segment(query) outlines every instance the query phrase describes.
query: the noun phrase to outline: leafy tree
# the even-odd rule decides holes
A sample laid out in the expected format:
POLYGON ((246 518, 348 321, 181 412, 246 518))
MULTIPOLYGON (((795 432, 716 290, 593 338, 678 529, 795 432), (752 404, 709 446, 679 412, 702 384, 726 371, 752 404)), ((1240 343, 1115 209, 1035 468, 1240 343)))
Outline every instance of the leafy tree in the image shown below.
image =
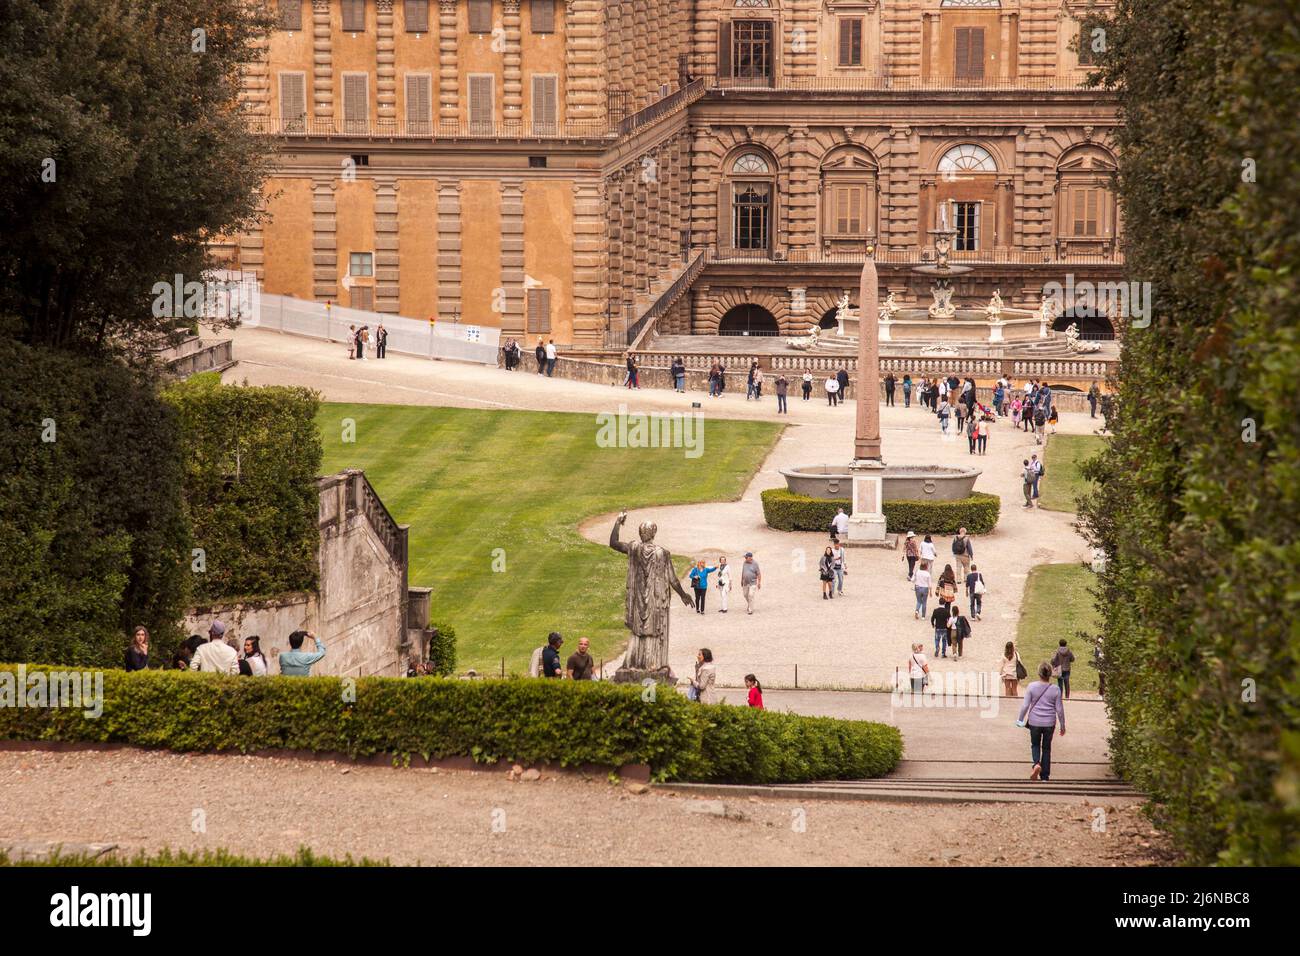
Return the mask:
POLYGON ((1116 86, 1122 107, 1119 186, 1125 215, 1127 268, 1132 279, 1154 283, 1151 326, 1125 328, 1111 444, 1087 471, 1101 486, 1082 510, 1089 533, 1110 559, 1099 583, 1112 756, 1119 771, 1153 795, 1156 815, 1195 863, 1300 864, 1300 589, 1294 582, 1300 563, 1300 396, 1300 125, 1296 121, 1296 77, 1300 75, 1300 23, 1293 3, 1220 0, 1120 0, 1108 30, 1098 81, 1116 86))
POLYGON ((254 60, 270 23, 266 5, 246 0, 2 0, 0 12, 0 165, 6 189, 0 191, 0 330, 25 342, 78 350, 119 352, 149 344, 175 325, 173 318, 153 315, 154 284, 180 275, 197 282, 211 263, 204 244, 219 234, 236 232, 254 222, 268 163, 265 145, 246 129, 238 100, 241 63, 254 60))

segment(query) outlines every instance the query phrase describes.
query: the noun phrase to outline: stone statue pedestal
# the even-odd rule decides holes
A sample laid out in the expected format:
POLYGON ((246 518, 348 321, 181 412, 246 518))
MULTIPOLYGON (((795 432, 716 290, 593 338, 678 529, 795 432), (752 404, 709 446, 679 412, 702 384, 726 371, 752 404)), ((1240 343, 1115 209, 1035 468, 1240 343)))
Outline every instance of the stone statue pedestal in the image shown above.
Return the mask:
POLYGON ((877 459, 858 459, 849 465, 853 481, 852 498, 852 510, 845 544, 851 547, 877 547, 894 548, 894 543, 886 531, 886 520, 882 510, 883 498, 883 462, 877 459))
POLYGON ((642 669, 619 667, 611 679, 614 684, 643 684, 647 679, 659 684, 675 687, 677 683, 677 679, 670 668, 642 669))
POLYGON ((1004 342, 1003 329, 1002 325, 999 321, 998 323, 990 323, 990 330, 988 340, 988 344, 995 344, 1004 342))

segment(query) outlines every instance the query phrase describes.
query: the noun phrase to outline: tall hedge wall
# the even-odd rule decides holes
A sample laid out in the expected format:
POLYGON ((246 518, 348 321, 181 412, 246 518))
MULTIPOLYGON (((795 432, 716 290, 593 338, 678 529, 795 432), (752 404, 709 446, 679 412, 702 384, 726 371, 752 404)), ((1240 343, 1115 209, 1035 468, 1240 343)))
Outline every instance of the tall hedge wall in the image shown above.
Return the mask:
MULTIPOLYGON (((643 688, 602 683, 519 679, 462 681, 437 678, 363 678, 355 681, 353 701, 340 678, 253 678, 171 671, 107 672, 103 676, 102 714, 87 719, 83 707, 0 707, 0 739, 121 743, 183 751, 304 750, 362 756, 428 757, 469 756, 479 761, 553 762, 564 766, 650 764, 660 779, 760 783, 866 778, 890 772, 902 756, 902 738, 897 728, 872 722, 807 717, 724 705, 697 705, 668 689, 647 700, 643 688)), ((0 665, 0 688, 15 669, 0 665)))
POLYGON ((316 588, 319 532, 317 479, 322 460, 322 446, 315 420, 320 398, 314 391, 293 387, 242 387, 223 384, 205 376, 167 388, 163 396, 179 413, 184 459, 184 494, 195 548, 202 549, 202 569, 194 574, 193 593, 196 603, 261 597, 316 588))
POLYGON ((189 546, 183 509, 178 426, 176 412, 158 400, 151 383, 110 359, 85 359, 68 353, 2 341, 0 353, 0 660, 120 666, 128 628, 140 623, 149 628, 158 647, 168 646, 186 600, 189 546))
POLYGON ((1107 703, 1113 726, 1111 751, 1118 770, 1155 797, 1158 820, 1196 863, 1300 864, 1300 587, 1300 343, 1300 125, 1296 119, 1296 77, 1300 75, 1300 24, 1293 4, 1197 0, 1122 0, 1108 24, 1104 74, 1119 89, 1124 125, 1117 135, 1129 278, 1153 283, 1154 318, 1149 327, 1126 327, 1109 449, 1086 470, 1101 485, 1082 511, 1090 534, 1110 557, 1099 584, 1107 703))

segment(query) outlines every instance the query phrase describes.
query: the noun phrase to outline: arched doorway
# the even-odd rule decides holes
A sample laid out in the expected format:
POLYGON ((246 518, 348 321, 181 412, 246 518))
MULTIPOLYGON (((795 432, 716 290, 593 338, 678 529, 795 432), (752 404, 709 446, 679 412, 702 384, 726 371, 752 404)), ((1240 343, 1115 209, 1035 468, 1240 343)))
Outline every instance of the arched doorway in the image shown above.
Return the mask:
POLYGON ((838 329, 838 307, 831 307, 821 318, 818 323, 820 328, 824 330, 834 330, 838 329))
POLYGON ((1054 331, 1063 332, 1072 324, 1077 323, 1081 338, 1095 340, 1109 340, 1115 338, 1115 331, 1108 317, 1099 311, 1082 308, 1069 309, 1054 320, 1052 327, 1054 331))
POLYGON ((752 304, 734 306, 723 317, 719 325, 718 334, 723 335, 774 336, 780 335, 777 321, 773 315, 763 307, 752 304))

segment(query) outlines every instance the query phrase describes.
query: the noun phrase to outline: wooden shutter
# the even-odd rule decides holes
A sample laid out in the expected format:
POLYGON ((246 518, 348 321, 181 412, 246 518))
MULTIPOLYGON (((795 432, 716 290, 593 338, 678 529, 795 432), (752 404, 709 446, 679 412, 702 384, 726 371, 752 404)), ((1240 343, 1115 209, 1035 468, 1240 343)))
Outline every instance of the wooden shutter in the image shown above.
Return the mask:
POLYGON ((724 20, 719 23, 718 61, 717 74, 720 78, 730 78, 732 74, 732 26, 729 20, 724 20))
POLYGON ((544 334, 551 332, 551 290, 544 288, 532 288, 527 291, 527 334, 544 334))
POLYGON ((863 22, 861 18, 840 18, 838 22, 839 26, 839 66, 860 66, 862 62, 862 26, 863 22))
POLYGON ((405 81, 406 109, 407 132, 416 135, 429 135, 431 131, 431 77, 427 75, 407 74, 405 81))
POLYGON ((368 132, 369 115, 368 102, 368 74, 343 74, 343 115, 345 132, 354 133, 368 132))
POLYGON ((1100 190, 1091 188, 1074 187, 1073 192, 1073 236, 1097 236, 1099 231, 1099 218, 1100 190))
POLYGON ((533 33, 555 33, 555 0, 530 0, 530 11, 531 29, 533 33))
POLYGON ((404 0, 404 22, 405 32, 412 33, 429 33, 429 0, 404 0))
POLYGON ((302 0, 279 0, 278 8, 279 12, 280 28, 287 31, 300 31, 302 27, 302 0))
POLYGON ((346 32, 365 32, 365 0, 342 0, 342 29, 346 32))
MULTIPOLYGON (((373 287, 368 285, 354 285, 350 291, 350 306, 355 309, 369 311, 373 311, 373 287)), ((374 337, 372 332, 371 339, 371 344, 373 344, 374 337)))
POLYGON ((984 27, 961 27, 955 29, 955 74, 958 78, 975 79, 984 77, 984 27))
POLYGON ((1095 55, 1092 48, 1092 38, 1088 23, 1080 23, 1078 41, 1078 65, 1083 66, 1095 65, 1095 55))
POLYGON ((469 122, 473 132, 491 135, 494 118, 494 78, 490 75, 471 75, 468 80, 469 84, 469 122))
POLYGON ((532 79, 532 117, 535 130, 539 133, 553 133, 557 122, 557 77, 550 75, 535 75, 532 79))
POLYGON ((292 131, 303 131, 306 112, 305 87, 305 73, 279 73, 280 116, 283 128, 292 131))
POLYGON ((492 5, 491 0, 469 0, 468 11, 469 32, 474 33, 490 33, 492 28, 492 5))

